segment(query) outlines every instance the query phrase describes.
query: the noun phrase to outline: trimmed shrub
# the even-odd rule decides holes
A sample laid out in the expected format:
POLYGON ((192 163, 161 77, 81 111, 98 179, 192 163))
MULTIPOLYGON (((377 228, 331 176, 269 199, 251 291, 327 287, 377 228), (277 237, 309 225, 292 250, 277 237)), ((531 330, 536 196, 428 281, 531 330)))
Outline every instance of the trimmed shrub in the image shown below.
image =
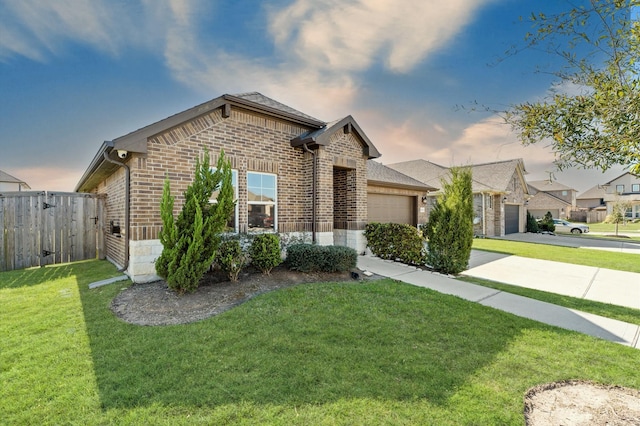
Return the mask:
POLYGON ((265 274, 269 275, 271 270, 282 262, 279 237, 275 234, 258 234, 253 239, 249 248, 249 256, 251 259, 251 263, 265 274))
POLYGON ((222 241, 219 247, 216 255, 215 262, 227 275, 232 282, 238 281, 238 275, 246 263, 246 257, 243 252, 238 240, 232 239, 222 241))
POLYGON ((417 228, 406 224, 387 223, 383 224, 374 222, 366 225, 364 235, 367 240, 367 245, 371 250, 373 254, 383 259, 398 260, 406 264, 423 265, 425 260, 424 241, 417 228))
POLYGON ((340 246, 322 246, 306 244, 295 244, 287 247, 287 264, 290 269, 302 272, 346 272, 356 267, 357 261, 357 251, 351 248, 340 246))

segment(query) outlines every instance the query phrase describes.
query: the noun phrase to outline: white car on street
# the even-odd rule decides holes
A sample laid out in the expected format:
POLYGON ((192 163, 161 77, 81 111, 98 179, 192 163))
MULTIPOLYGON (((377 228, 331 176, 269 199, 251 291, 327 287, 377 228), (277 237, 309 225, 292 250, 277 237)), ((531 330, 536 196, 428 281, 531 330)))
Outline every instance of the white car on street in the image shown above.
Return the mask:
POLYGON ((570 233, 574 234, 589 233, 589 227, 585 225, 581 224, 573 223, 563 220, 559 219, 553 219, 555 227, 555 233, 570 233))

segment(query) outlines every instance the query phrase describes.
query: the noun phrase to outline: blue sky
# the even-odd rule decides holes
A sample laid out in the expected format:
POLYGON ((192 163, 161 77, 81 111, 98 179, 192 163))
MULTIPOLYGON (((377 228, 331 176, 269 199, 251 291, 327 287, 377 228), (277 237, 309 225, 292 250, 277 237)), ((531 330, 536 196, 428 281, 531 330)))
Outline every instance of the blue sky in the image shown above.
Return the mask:
MULTIPOLYGON (((542 97, 554 82, 547 74, 535 73, 536 66, 553 69, 558 59, 541 51, 526 51, 505 59, 505 50, 522 42, 530 24, 518 17, 563 6, 564 1, 542 2, 515 0, 277 0, 270 1, 166 0, 114 1, 110 0, 0 0, 0 169, 26 182, 35 190, 72 191, 103 141, 118 137, 223 94, 256 91, 327 122, 351 114, 380 151, 382 164, 421 158, 446 166, 524 158, 529 180, 545 179, 554 168, 552 151, 544 145, 523 148, 507 127, 491 114, 460 110, 476 101, 497 108, 542 97)), ((597 170, 554 172, 558 181, 581 191, 610 180, 625 172, 620 166, 604 174, 597 170)))

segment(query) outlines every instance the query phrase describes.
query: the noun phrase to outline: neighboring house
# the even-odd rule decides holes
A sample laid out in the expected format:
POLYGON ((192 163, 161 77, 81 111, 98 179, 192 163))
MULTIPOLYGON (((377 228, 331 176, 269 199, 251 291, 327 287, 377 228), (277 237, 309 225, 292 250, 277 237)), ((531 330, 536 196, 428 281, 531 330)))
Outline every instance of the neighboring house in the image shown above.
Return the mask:
MULTIPOLYGON (((161 228, 160 203, 165 176, 169 176, 172 193, 176 198, 174 214, 178 214, 184 201, 182 195, 192 180, 195 158, 208 148, 214 166, 222 150, 232 166, 236 208, 231 224, 237 233, 272 232, 293 235, 324 245, 344 245, 363 252, 366 243, 362 232, 368 220, 367 207, 367 161, 381 155, 351 115, 329 124, 254 92, 234 95, 224 95, 103 144, 77 185, 76 191, 106 194, 106 221, 110 226, 105 239, 107 258, 120 267, 137 283, 157 279, 154 262, 163 249, 157 235, 161 228)), ((421 198, 428 188, 406 182, 395 185, 376 183, 372 191, 421 198)))
POLYGON ((415 226, 426 223, 428 216, 426 205, 428 191, 437 191, 437 188, 425 184, 376 161, 370 160, 367 165, 367 209, 369 222, 392 223, 403 223, 415 226))
POLYGON ((626 218, 640 218, 640 176, 634 175, 628 172, 603 185, 605 192, 604 198, 607 208, 607 214, 612 214, 614 204, 621 202, 627 204, 626 218))
POLYGON ((22 191, 31 189, 29 185, 25 182, 20 180, 9 174, 1 170, 0 171, 0 192, 7 192, 22 191))
MULTIPOLYGON (((526 172, 522 159, 508 160, 474 165, 470 165, 472 173, 472 188, 474 195, 474 231, 477 235, 494 236, 500 236, 511 233, 524 232, 526 227, 525 203, 529 196, 527 185, 524 176, 526 172)), ((412 160, 404 162, 391 164, 387 166, 426 184, 441 189, 441 181, 450 179, 449 169, 426 160, 412 160)), ((427 195, 429 200, 428 207, 432 207, 440 192, 431 192, 427 195)))
POLYGON ((580 194, 576 198, 576 205, 578 209, 591 210, 606 207, 606 204, 604 200, 605 196, 605 187, 599 184, 580 194))
POLYGON ((532 197, 528 200, 527 211, 536 218, 542 218, 547 212, 551 213, 553 218, 559 218, 564 219, 569 217, 571 211, 576 210, 576 190, 551 179, 546 180, 534 181, 528 182, 529 192, 532 197))

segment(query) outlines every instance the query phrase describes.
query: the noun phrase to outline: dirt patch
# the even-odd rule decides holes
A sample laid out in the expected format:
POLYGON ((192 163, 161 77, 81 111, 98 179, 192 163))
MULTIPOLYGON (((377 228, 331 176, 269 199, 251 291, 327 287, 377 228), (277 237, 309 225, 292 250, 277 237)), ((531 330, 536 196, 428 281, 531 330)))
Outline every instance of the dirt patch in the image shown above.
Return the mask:
POLYGON ((525 397, 525 413, 526 425, 531 426, 553 425, 578 426, 606 425, 627 426, 640 426, 640 390, 614 386, 606 386, 584 381, 565 381, 537 386, 529 390, 525 397))
POLYGON ((179 295, 168 288, 166 282, 160 281, 144 284, 135 284, 127 288, 114 298, 111 305, 112 311, 120 318, 129 323, 140 325, 168 325, 183 324, 198 321, 223 312, 259 294, 274 290, 304 283, 353 281, 365 279, 379 279, 379 276, 366 277, 359 270, 355 279, 351 272, 337 273, 303 273, 292 271, 281 266, 271 271, 271 275, 265 275, 256 270, 249 269, 240 274, 238 282, 230 282, 226 276, 220 272, 208 272, 203 278, 201 285, 195 292, 179 295))

